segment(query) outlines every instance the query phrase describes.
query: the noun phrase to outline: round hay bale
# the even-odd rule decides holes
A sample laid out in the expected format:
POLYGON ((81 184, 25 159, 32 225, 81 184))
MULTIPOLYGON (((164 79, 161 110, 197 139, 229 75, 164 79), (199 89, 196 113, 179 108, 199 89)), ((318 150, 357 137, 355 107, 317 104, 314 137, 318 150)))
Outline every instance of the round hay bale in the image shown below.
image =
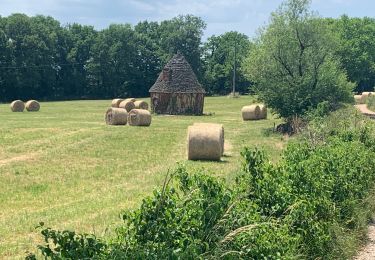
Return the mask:
POLYGON ((245 106, 241 109, 242 117, 244 121, 251 120, 257 120, 259 119, 261 114, 261 110, 259 106, 259 105, 254 104, 256 105, 245 106))
POLYGON ((151 123, 151 118, 152 120, 151 114, 148 110, 138 109, 133 109, 129 112, 128 117, 128 124, 131 126, 149 126, 151 123))
POLYGON ((128 112, 129 112, 133 109, 135 108, 134 102, 125 100, 123 101, 119 104, 119 108, 123 108, 124 109, 128 112))
POLYGON ((26 102, 25 106, 27 111, 32 112, 36 112, 40 110, 40 105, 38 101, 34 100, 30 100, 26 102))
POLYGON ((105 120, 107 125, 126 125, 127 121, 127 118, 128 114, 126 110, 121 108, 114 108, 110 107, 106 112, 105 116, 105 120))
POLYGON ((372 96, 372 92, 363 92, 361 96, 361 103, 364 104, 365 104, 368 97, 372 96))
POLYGON ((222 150, 221 129, 218 127, 208 127, 196 125, 188 126, 187 143, 187 154, 188 160, 208 160, 219 161, 222 155, 222 150))
POLYGON ((267 119, 267 109, 266 105, 262 104, 259 104, 260 109, 261 113, 260 111, 260 118, 258 119, 267 119))
POLYGON ((138 100, 140 101, 135 101, 134 104, 136 109, 141 109, 148 110, 148 103, 144 101, 138 100))
POLYGON ((123 101, 129 101, 134 102, 137 100, 134 98, 127 98, 123 101))
POLYGON ((124 99, 116 98, 118 99, 113 99, 111 103, 111 107, 118 108, 119 108, 120 103, 123 101, 124 101, 124 99))
POLYGON ((23 101, 19 100, 17 100, 13 101, 10 105, 10 107, 12 112, 23 112, 25 108, 25 105, 23 101))
POLYGON ((219 128, 220 132, 221 148, 221 153, 223 156, 224 152, 224 145, 225 141, 224 134, 224 128, 222 124, 208 123, 196 123, 192 124, 195 126, 199 126, 207 128, 213 127, 214 128, 219 128))
POLYGON ((354 97, 355 103, 360 104, 362 103, 362 95, 354 95, 354 97))

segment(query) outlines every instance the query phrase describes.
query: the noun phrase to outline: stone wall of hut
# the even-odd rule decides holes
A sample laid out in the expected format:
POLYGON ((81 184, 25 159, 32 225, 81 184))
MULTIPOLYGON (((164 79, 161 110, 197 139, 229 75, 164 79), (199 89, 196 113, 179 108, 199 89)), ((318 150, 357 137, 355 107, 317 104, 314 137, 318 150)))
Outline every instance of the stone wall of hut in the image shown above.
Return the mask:
POLYGON ((204 97, 204 93, 151 93, 151 110, 158 114, 184 115, 203 115, 204 97))

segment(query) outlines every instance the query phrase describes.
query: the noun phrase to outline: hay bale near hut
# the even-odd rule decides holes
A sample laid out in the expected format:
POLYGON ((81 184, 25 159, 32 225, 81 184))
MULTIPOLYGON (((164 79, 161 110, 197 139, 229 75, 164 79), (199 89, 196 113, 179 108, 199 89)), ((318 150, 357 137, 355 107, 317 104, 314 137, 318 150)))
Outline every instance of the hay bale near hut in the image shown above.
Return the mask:
POLYGON ((40 110, 40 105, 38 101, 34 100, 30 100, 26 102, 25 106, 27 111, 32 112, 36 112, 40 110))
POLYGON ((151 114, 148 110, 138 109, 132 109, 128 114, 128 124, 131 126, 148 126, 151 124, 151 120, 152 120, 151 114))
POLYGON ((200 125, 194 125, 188 127, 187 142, 187 154, 188 160, 208 160, 219 161, 222 155, 222 142, 221 135, 222 133, 220 127, 207 127, 200 125))
POLYGON ((123 101, 124 101, 124 99, 116 98, 118 99, 113 99, 111 103, 111 107, 118 108, 119 108, 120 103, 123 101))
POLYGON ((125 101, 129 101, 134 102, 137 100, 134 98, 127 98, 125 99, 123 100, 125 101))
POLYGON ((136 109, 141 109, 148 110, 148 103, 144 101, 140 100, 136 101, 134 103, 136 109))
POLYGON ((19 100, 17 100, 13 101, 10 105, 10 107, 12 112, 23 112, 25 108, 25 105, 23 101, 19 100))
POLYGON ((260 119, 261 113, 261 109, 259 105, 255 104, 247 106, 245 106, 241 109, 242 117, 244 121, 252 120, 256 120, 260 119))
POLYGON ((110 107, 106 112, 105 117, 105 121, 107 125, 126 125, 127 121, 127 118, 128 114, 126 110, 121 108, 116 108, 110 107))
POLYGON ((200 84, 190 65, 182 54, 177 53, 165 66, 154 84, 149 90, 151 97, 151 110, 157 114, 186 115, 202 115, 203 113, 204 99, 205 91, 200 84))
POLYGON ((354 95, 354 99, 356 104, 362 104, 362 95, 354 95))
POLYGON ((135 105, 133 101, 129 100, 125 100, 123 101, 119 104, 119 108, 123 108, 124 109, 128 112, 129 112, 136 107, 135 106, 135 105))
POLYGON ((221 149, 221 153, 223 156, 224 152, 224 145, 225 141, 224 134, 224 128, 222 124, 210 123, 194 123, 193 126, 198 126, 202 127, 207 128, 207 129, 212 127, 213 128, 218 128, 220 131, 221 149))

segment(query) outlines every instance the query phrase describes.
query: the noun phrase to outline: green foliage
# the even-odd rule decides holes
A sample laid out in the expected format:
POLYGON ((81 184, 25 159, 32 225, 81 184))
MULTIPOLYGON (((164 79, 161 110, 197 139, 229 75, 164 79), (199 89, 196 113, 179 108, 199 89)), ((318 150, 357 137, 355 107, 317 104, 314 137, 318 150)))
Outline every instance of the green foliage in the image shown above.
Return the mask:
POLYGON ((111 257, 124 257, 130 259, 152 259, 183 258, 194 259, 203 253, 208 249, 212 248, 217 239, 214 229, 224 214, 229 205, 231 195, 224 185, 213 178, 200 174, 192 175, 188 175, 184 168, 178 168, 176 172, 170 177, 168 176, 161 191, 155 191, 154 196, 143 200, 141 207, 137 210, 128 212, 123 215, 124 226, 117 229, 117 240, 113 242, 115 246, 111 253, 111 257), (171 187, 170 181, 177 181, 177 183, 171 187))
POLYGON ((204 45, 203 61, 205 66, 205 82, 204 84, 209 93, 222 94, 227 94, 232 91, 235 49, 236 49, 236 92, 242 93, 247 92, 251 82, 245 78, 242 69, 243 61, 251 46, 251 43, 246 35, 233 31, 231 31, 219 36, 211 36, 204 45))
POLYGON ((246 149, 244 153, 245 163, 245 174, 238 180, 238 184, 242 186, 247 192, 249 199, 258 205, 262 215, 279 219, 290 228, 291 235, 301 237, 299 247, 302 253, 312 259, 323 256, 336 257, 329 254, 334 251, 335 239, 334 232, 335 226, 347 230, 355 230, 360 224, 359 204, 368 196, 375 180, 375 164, 374 153, 372 149, 375 140, 367 126, 363 126, 356 129, 342 129, 334 134, 325 137, 324 141, 317 145, 309 142, 292 143, 283 154, 283 158, 279 164, 275 165, 268 163, 262 152, 246 149))
POLYGON ((331 26, 333 33, 338 35, 339 43, 337 53, 341 60, 350 80, 356 83, 356 91, 360 93, 364 91, 373 91, 375 84, 375 44, 373 40, 375 37, 375 19, 370 17, 358 18, 351 18, 345 15, 338 19, 327 19, 327 21, 331 26))
POLYGON ((278 10, 272 14, 270 25, 261 31, 254 46, 245 62, 244 66, 249 79, 253 80, 260 98, 280 116, 290 120, 294 115, 303 116, 310 108, 316 108, 319 103, 326 101, 334 105, 340 102, 351 101, 351 91, 354 85, 348 81, 339 61, 334 55, 334 51, 337 47, 337 40, 331 32, 329 26, 315 16, 308 8, 309 0, 290 0, 283 3, 278 10))
MULTIPOLYGON (((85 234, 77 234, 71 231, 56 231, 49 228, 44 228, 44 223, 40 223, 40 226, 37 228, 42 228, 41 234, 44 238, 46 244, 38 246, 39 250, 45 258, 54 259, 98 259, 100 255, 104 254, 107 246, 93 235, 85 234)), ((29 255, 26 259, 34 259, 33 255, 29 255)))

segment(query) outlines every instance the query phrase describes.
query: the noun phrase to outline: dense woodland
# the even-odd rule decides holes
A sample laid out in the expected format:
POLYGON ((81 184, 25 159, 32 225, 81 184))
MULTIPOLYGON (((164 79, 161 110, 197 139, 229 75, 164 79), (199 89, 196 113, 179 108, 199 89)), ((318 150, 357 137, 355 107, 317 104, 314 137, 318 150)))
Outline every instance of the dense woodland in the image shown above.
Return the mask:
MULTIPOLYGON (((228 94, 232 88, 234 54, 236 49, 237 78, 236 85, 239 92, 251 92, 253 79, 245 75, 243 68, 256 41, 243 34, 233 31, 217 36, 211 36, 203 43, 202 38, 206 25, 201 18, 189 15, 183 16, 160 22, 143 21, 134 26, 127 24, 112 24, 107 28, 99 31, 90 26, 76 24, 62 25, 54 18, 39 15, 32 17, 22 14, 14 14, 7 17, 0 17, 0 101, 5 102, 15 99, 61 100, 72 99, 101 99, 119 96, 146 96, 162 67, 176 51, 181 51, 190 63, 208 94, 228 94)), ((375 18, 351 18, 343 16, 338 19, 319 19, 330 28, 337 44, 336 55, 340 61, 350 80, 355 83, 356 91, 372 90, 375 83, 375 18)))

